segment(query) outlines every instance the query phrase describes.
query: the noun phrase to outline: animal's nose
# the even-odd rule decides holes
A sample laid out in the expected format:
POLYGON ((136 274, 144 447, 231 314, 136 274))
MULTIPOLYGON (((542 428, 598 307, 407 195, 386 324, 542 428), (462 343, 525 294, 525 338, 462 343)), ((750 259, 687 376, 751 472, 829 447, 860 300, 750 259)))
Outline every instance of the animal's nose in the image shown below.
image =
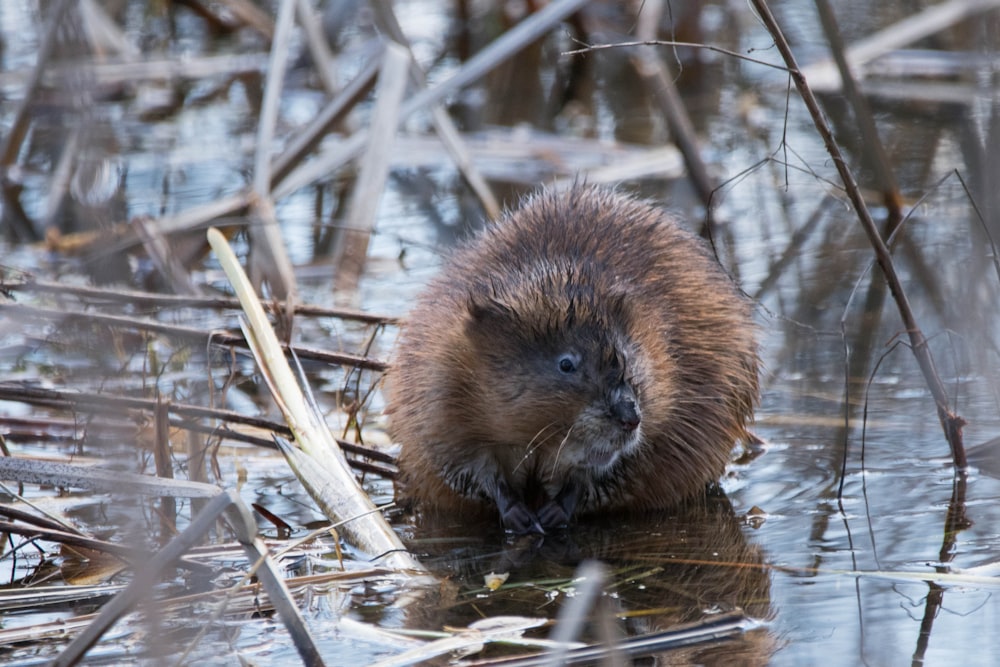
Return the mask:
POLYGON ((621 385, 612 392, 610 399, 610 412, 613 418, 619 421, 622 427, 626 431, 634 431, 639 425, 641 420, 640 413, 633 390, 626 385, 621 385))

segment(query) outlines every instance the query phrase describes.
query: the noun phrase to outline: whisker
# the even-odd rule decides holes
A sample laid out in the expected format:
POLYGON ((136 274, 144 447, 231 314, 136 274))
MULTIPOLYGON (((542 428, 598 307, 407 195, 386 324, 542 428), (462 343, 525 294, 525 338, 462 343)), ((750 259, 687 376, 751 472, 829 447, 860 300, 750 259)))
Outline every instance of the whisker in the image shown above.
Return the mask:
POLYGON ((512 472, 516 472, 531 456, 536 450, 548 441, 552 434, 542 437, 547 430, 556 426, 556 422, 552 422, 542 427, 525 447, 525 452, 512 472))
POLYGON ((569 428, 566 434, 560 443, 556 451, 555 456, 553 459, 552 468, 550 473, 550 477, 554 477, 557 463, 558 463, 559 457, 571 434, 575 425, 575 424, 569 428))

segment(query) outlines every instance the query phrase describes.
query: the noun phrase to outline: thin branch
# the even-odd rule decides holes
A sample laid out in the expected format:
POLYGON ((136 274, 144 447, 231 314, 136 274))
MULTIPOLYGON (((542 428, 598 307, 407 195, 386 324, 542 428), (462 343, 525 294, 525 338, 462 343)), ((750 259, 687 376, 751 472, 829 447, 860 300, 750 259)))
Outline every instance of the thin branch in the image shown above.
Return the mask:
POLYGON ((782 65, 751 57, 744 54, 717 46, 701 43, 667 40, 639 40, 637 41, 587 45, 582 48, 574 50, 561 52, 564 56, 584 54, 594 51, 617 48, 624 48, 642 46, 659 46, 686 47, 711 51, 737 58, 745 61, 781 71, 788 72, 788 68, 782 65))
POLYGON ((876 258, 896 303, 911 343, 911 348, 936 404, 937 413, 951 450, 955 466, 960 470, 965 470, 967 462, 961 433, 966 421, 951 411, 946 390, 937 372, 926 338, 918 326, 887 246, 881 237, 850 169, 834 138, 831 130, 817 101, 800 70, 789 45, 765 0, 752 0, 753 6, 773 38, 780 53, 788 66, 789 72, 803 100, 844 184, 846 193, 875 252, 876 258))

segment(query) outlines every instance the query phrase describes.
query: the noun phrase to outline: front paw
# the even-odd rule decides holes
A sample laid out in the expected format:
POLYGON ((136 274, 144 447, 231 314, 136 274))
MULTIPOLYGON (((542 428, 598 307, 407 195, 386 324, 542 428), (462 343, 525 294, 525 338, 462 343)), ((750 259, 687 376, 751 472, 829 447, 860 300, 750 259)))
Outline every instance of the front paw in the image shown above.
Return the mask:
POLYGON ((544 523, 540 521, 538 516, 533 512, 522 502, 517 501, 508 505, 501 513, 501 517, 505 530, 518 534, 527 534, 532 533, 545 534, 544 523))
POLYGON ((548 530, 565 527, 569 522, 577 506, 580 494, 578 485, 569 481, 559 492, 555 497, 544 504, 539 510, 537 515, 542 527, 548 530))
POLYGON ((551 530, 564 527, 569 523, 570 515, 556 500, 550 500, 539 509, 537 516, 539 522, 544 529, 551 530))

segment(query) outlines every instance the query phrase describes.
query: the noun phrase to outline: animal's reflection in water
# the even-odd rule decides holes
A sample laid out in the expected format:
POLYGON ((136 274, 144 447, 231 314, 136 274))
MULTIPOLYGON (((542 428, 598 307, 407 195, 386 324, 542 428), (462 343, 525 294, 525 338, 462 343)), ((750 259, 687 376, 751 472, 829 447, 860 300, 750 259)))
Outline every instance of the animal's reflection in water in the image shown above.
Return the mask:
MULTIPOLYGON (((719 614, 737 610, 754 619, 767 620, 770 616, 770 578, 760 549, 746 538, 751 529, 734 512, 727 498, 719 494, 666 513, 591 519, 554 534, 505 537, 491 522, 478 529, 463 518, 425 517, 417 521, 410 546, 443 583, 440 589, 407 610, 407 626, 417 628, 463 627, 483 618, 502 616, 530 616, 554 618, 570 591, 573 575, 581 562, 592 558, 605 564, 608 577, 602 607, 613 610, 620 633, 631 636, 666 630, 678 625, 707 620, 719 614), (484 577, 491 572, 510 575, 501 589, 490 592, 484 586, 484 577)), ((766 664, 775 649, 775 640, 764 626, 723 641, 670 651, 639 660, 635 664, 702 664, 749 665, 766 664)), ((582 641, 599 641, 592 627, 588 626, 582 641)), ((548 636, 545 628, 537 636, 548 636)))

